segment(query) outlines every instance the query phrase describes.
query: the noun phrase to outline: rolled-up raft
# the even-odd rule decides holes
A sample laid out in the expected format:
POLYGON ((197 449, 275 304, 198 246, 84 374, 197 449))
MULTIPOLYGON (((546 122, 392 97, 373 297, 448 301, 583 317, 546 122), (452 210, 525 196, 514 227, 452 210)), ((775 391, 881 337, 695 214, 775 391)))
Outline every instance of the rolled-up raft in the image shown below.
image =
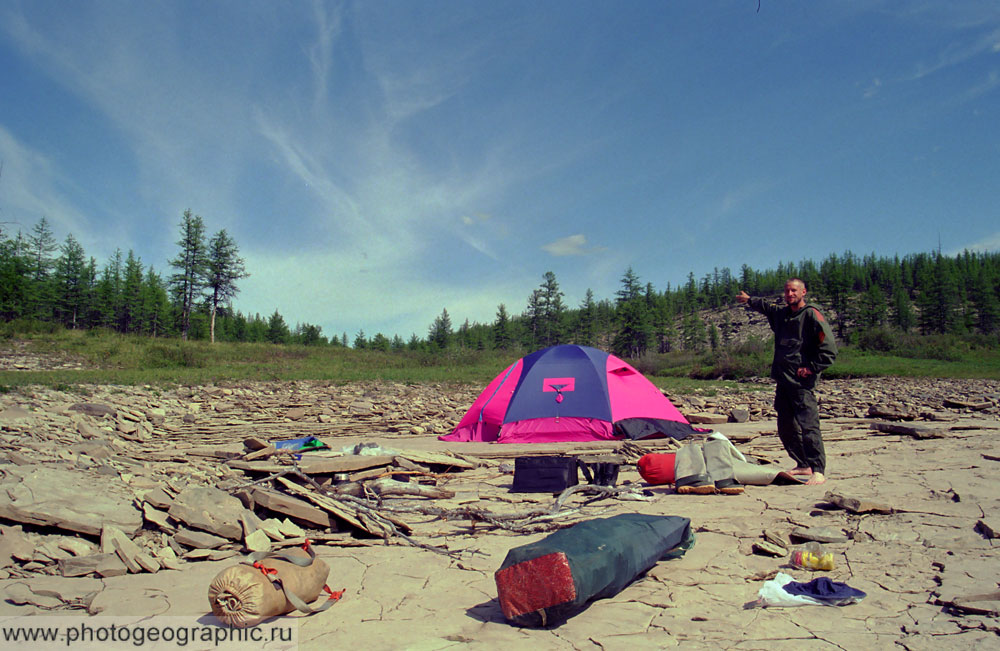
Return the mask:
POLYGON ((585 521, 558 531, 537 542, 511 549, 495 575, 500 605, 507 620, 519 626, 532 627, 558 625, 585 609, 591 601, 614 596, 661 560, 682 555, 693 543, 689 519, 678 516, 658 516, 630 513, 607 518, 585 521))

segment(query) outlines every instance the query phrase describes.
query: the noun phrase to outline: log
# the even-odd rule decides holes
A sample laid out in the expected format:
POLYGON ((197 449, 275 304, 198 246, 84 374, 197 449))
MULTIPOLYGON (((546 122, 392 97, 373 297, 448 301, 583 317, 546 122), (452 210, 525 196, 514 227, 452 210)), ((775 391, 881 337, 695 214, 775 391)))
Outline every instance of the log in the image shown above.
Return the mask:
POLYGON ((423 497, 438 499, 446 499, 454 497, 454 492, 446 489, 439 488, 435 486, 424 485, 412 482, 400 482, 388 477, 384 477, 373 482, 368 486, 380 496, 397 495, 423 497))

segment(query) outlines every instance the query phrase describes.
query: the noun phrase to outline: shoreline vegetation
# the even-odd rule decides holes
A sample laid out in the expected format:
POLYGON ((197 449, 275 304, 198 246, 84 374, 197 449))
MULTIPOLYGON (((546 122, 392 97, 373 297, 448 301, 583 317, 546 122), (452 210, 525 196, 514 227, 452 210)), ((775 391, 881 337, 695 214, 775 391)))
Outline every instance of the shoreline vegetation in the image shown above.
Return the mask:
MULTIPOLYGON (((196 385, 267 381, 314 381, 340 384, 367 381, 386 381, 410 384, 482 385, 528 351, 455 349, 439 351, 385 351, 286 344, 195 341, 122 334, 104 330, 58 330, 41 333, 15 333, 8 324, 0 334, 0 357, 5 358, 0 373, 0 392, 35 385, 68 389, 82 385, 196 385)), ((878 377, 886 376, 967 379, 1000 379, 1000 349, 987 343, 954 336, 912 336, 880 351, 853 345, 843 346, 837 362, 823 377, 829 378, 878 377)), ((674 393, 709 392, 715 386, 739 387, 751 391, 767 389, 772 341, 752 338, 738 345, 699 353, 684 351, 646 355, 629 361, 662 389, 674 393)))
POLYGON ((1000 252, 926 253, 892 257, 831 255, 820 262, 782 263, 770 270, 717 268, 699 280, 691 272, 684 284, 659 290, 628 267, 613 298, 598 299, 590 289, 577 309, 566 304, 554 272, 546 272, 519 314, 500 303, 493 323, 464 322, 456 327, 445 308, 429 327, 426 337, 358 333, 350 343, 347 333, 326 335, 319 326, 300 322, 291 329, 277 310, 268 318, 234 311, 231 304, 238 292, 237 281, 249 277, 235 243, 224 230, 207 240, 202 219, 186 210, 182 220, 179 256, 168 263, 175 273, 165 280, 129 251, 126 257, 118 250, 101 271, 70 235, 61 248, 44 218, 28 234, 0 232, 0 392, 27 385, 68 386, 94 384, 146 385, 229 383, 255 381, 317 381, 337 383, 378 380, 407 383, 482 384, 528 352, 570 342, 599 348, 628 361, 662 389, 680 393, 721 381, 748 388, 766 385, 774 341, 764 321, 755 321, 732 300, 739 291, 774 299, 789 276, 801 278, 833 327, 841 353, 824 377, 931 377, 947 379, 1000 379, 1000 252))

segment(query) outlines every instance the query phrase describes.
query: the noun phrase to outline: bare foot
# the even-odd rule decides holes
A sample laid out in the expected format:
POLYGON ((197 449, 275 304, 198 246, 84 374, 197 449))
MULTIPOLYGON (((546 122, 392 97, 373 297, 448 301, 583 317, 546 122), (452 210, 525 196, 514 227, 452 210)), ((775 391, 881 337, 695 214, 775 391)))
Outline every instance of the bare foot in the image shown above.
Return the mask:
POLYGON ((805 485, 816 485, 823 484, 826 480, 823 474, 818 472, 812 472, 809 479, 805 483, 805 485))
POLYGON ((812 468, 806 467, 797 467, 788 471, 788 474, 793 475, 809 476, 813 474, 812 468))

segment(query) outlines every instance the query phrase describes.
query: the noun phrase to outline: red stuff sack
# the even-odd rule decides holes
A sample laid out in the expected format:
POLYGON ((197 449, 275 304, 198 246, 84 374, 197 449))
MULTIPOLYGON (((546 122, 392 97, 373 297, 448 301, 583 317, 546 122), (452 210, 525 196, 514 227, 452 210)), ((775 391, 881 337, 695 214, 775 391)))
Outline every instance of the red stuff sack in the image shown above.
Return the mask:
POLYGON ((653 485, 666 484, 671 484, 675 482, 675 453, 649 453, 640 458, 637 464, 640 475, 646 482, 653 485))

